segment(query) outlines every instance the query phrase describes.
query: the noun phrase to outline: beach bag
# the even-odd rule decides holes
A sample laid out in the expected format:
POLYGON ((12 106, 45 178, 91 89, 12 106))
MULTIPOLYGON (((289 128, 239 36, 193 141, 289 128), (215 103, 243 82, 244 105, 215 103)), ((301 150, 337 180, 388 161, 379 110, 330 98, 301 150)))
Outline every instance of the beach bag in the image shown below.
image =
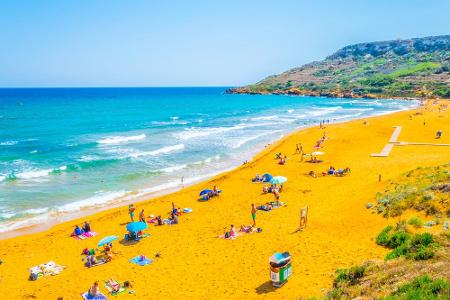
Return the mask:
POLYGON ((38 278, 38 274, 36 273, 31 273, 29 277, 29 280, 32 281, 36 281, 38 278))

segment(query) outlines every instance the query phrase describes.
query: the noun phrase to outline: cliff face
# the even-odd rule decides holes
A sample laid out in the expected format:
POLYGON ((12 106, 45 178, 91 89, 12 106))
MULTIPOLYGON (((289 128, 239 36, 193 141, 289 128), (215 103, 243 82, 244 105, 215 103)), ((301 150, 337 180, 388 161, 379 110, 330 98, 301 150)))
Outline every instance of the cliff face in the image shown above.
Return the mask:
POLYGON ((322 61, 310 63, 287 71, 278 75, 269 76, 256 84, 237 88, 229 89, 227 93, 272 94, 283 94, 346 97, 429 97, 450 98, 450 35, 442 36, 356 44, 344 47, 322 61))

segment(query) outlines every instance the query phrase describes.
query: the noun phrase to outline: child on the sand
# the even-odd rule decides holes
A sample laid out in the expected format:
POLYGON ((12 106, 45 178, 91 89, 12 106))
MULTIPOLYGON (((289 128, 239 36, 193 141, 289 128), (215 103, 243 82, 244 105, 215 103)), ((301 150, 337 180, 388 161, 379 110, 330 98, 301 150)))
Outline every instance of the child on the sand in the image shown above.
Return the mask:
POLYGON ((93 286, 91 286, 88 292, 88 294, 90 297, 94 297, 98 295, 99 293, 100 295, 99 284, 98 286, 98 281, 94 282, 93 286))

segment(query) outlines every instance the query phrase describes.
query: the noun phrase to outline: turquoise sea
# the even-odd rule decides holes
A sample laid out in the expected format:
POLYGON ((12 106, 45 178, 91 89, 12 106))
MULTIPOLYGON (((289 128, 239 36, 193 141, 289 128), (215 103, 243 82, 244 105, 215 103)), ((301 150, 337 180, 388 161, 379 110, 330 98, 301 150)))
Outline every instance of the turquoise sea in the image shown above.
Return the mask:
POLYGON ((281 96, 243 95, 224 95, 225 88, 120 88, 0 89, 0 233, 33 224, 46 222, 50 218, 79 211, 86 208, 128 202, 145 195, 181 187, 181 176, 186 184, 196 182, 239 165, 262 149, 267 144, 298 128, 310 126, 322 120, 334 122, 406 109, 418 104, 412 101, 281 96))

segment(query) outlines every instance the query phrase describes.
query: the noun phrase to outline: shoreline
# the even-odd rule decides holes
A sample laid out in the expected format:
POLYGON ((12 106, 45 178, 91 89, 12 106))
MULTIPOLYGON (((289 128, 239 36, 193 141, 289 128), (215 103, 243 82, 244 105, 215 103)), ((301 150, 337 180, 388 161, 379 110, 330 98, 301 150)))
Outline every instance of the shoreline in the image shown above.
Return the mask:
MULTIPOLYGON (((389 250, 376 245, 374 239, 383 228, 398 222, 398 218, 387 219, 366 208, 366 204, 375 201, 376 194, 403 174, 419 167, 437 166, 448 162, 450 147, 396 145, 387 158, 370 157, 385 146, 393 132, 392 126, 403 126, 398 141, 450 144, 449 109, 438 110, 438 105, 428 103, 422 107, 381 116, 375 116, 327 125, 324 130, 316 126, 294 131, 256 154, 249 163, 171 194, 136 203, 137 212, 145 208, 145 215, 166 216, 173 201, 179 208, 192 207, 192 213, 182 215, 178 225, 150 226, 145 230, 151 236, 135 244, 127 244, 120 240, 113 244, 114 257, 112 262, 93 268, 85 268, 79 254, 83 249, 97 248, 99 240, 110 235, 124 236, 130 218, 126 207, 119 207, 56 225, 45 231, 15 237, 0 241, 0 277, 6 293, 13 299, 20 298, 55 299, 59 297, 75 299, 95 281, 103 282, 111 278, 121 281, 129 280, 138 299, 164 299, 178 297, 200 299, 295 299, 321 296, 332 284, 336 269, 352 267, 368 260, 382 260, 389 250), (237 226, 251 224, 250 204, 260 205, 273 200, 273 195, 261 193, 262 185, 250 182, 257 172, 285 176, 288 180, 280 196, 285 206, 268 212, 258 211, 256 222, 263 232, 243 235, 232 241, 217 238, 233 224, 237 226), (268 259, 273 253, 287 251, 292 255, 293 274, 281 289, 273 289, 268 272, 268 259), (323 145, 323 163, 313 164, 302 160, 294 152, 296 143, 301 142, 306 153, 310 151, 325 131, 328 138, 323 145), (58 276, 45 276, 35 281, 28 281, 28 268, 51 261, 67 267, 58 276), (77 240, 69 236, 75 226, 85 220, 89 221, 97 236, 83 240, 77 240), (320 174, 331 165, 337 168, 351 167, 351 174, 343 177, 327 176, 308 177, 310 170, 320 174), (202 203, 197 200, 199 190, 211 187, 215 184, 224 192, 218 197, 202 203), (299 212, 305 205, 309 207, 307 229, 298 233, 299 212), (131 264, 129 260, 137 255, 145 255, 154 261, 150 266, 142 267, 131 264), (278 151, 288 156, 288 163, 280 166, 274 156, 278 151), (443 129, 444 135, 438 142, 435 138, 436 129, 443 129)), ((419 217, 428 220, 426 216, 419 213, 419 217)), ((99 288, 105 292, 103 285, 99 288)))
MULTIPOLYGON (((128 200, 126 198, 138 193, 137 191, 128 193, 121 197, 100 205, 95 205, 82 208, 78 211, 69 212, 67 213, 63 212, 48 216, 48 221, 28 225, 5 231, 0 233, 0 241, 10 239, 15 237, 43 232, 50 230, 54 226, 81 219, 95 215, 99 213, 105 213, 111 210, 125 207, 129 204, 141 204, 150 202, 160 197, 167 196, 193 186, 224 176, 228 173, 236 171, 243 166, 242 165, 231 166, 227 169, 219 170, 214 174, 208 174, 192 181, 187 184, 180 184, 176 186, 166 188, 153 192, 149 192, 128 200)), ((245 161, 252 162, 256 162, 261 154, 263 154, 269 147, 278 145, 291 136, 304 130, 318 126, 316 123, 299 127, 284 134, 267 144, 262 143, 257 147, 262 147, 248 153, 251 156, 245 161)), ((383 116, 416 109, 421 106, 418 102, 416 106, 403 109, 386 112, 381 112, 377 114, 349 119, 332 121, 329 125, 340 124, 353 121, 383 116)), ((402 98, 401 100, 408 101, 419 101, 421 100, 407 99, 402 98)), ((376 100, 382 100, 387 101, 400 99, 390 99, 382 98, 376 100)), ((370 98, 360 98, 367 100, 374 100, 370 98)), ((26 218, 16 222, 26 221, 26 218)), ((297 95, 300 96, 309 96, 307 95, 297 95)))

